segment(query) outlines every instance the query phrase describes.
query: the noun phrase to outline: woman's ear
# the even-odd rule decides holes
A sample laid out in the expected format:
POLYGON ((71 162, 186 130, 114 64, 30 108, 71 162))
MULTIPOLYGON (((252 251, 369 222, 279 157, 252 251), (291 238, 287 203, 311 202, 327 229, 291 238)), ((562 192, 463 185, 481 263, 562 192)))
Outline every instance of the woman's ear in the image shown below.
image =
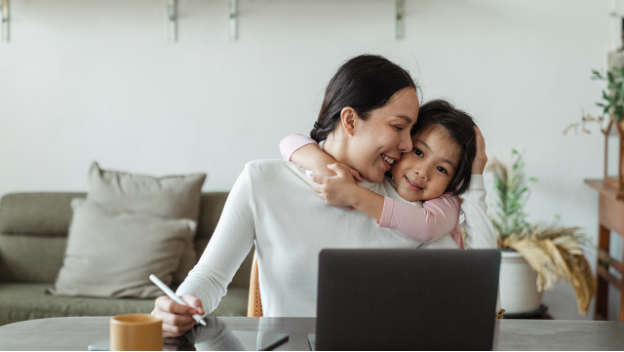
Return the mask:
POLYGON ((341 111, 340 117, 341 119, 341 125, 348 135, 353 136, 354 134, 355 126, 356 122, 359 118, 358 114, 353 108, 349 107, 344 107, 341 111))

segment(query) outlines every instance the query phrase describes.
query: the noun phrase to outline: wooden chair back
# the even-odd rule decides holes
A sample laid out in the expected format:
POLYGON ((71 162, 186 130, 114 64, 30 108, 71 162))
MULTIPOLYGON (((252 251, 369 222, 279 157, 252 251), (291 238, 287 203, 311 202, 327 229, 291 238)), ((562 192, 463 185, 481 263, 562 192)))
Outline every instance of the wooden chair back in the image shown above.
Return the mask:
POLYGON ((251 272, 250 279, 250 284, 247 317, 262 317, 263 313, 262 304, 260 294, 258 278, 257 251, 254 252, 251 272))

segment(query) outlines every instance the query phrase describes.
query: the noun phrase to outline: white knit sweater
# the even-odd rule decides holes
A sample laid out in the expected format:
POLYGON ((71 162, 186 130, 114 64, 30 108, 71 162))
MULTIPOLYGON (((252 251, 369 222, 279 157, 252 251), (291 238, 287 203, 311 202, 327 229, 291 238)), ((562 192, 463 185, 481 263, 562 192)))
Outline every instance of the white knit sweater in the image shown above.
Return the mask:
MULTIPOLYGON (((231 190, 215 231, 199 262, 177 290, 178 295, 192 293, 200 299, 206 312, 211 312, 216 308, 230 281, 255 242, 258 257, 259 283, 264 316, 271 317, 314 317, 316 313, 318 254, 324 248, 457 248, 456 244, 448 235, 436 242, 426 245, 403 237, 386 228, 377 227, 375 220, 361 212, 343 207, 335 207, 325 204, 312 189, 313 183, 305 170, 291 162, 279 160, 260 160, 248 163, 231 190)), ((469 191, 465 193, 462 208, 466 215, 468 238, 465 245, 469 248, 497 248, 491 223, 486 214, 482 177, 474 177, 469 191)), ((377 184, 365 182, 359 184, 381 195, 401 200, 390 180, 377 184)))

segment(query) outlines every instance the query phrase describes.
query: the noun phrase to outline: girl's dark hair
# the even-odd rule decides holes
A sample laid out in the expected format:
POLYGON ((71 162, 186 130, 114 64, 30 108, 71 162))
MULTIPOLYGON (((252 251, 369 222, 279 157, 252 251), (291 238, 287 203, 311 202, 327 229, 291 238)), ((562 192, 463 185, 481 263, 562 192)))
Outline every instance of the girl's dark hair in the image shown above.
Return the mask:
POLYGON ((353 58, 342 65, 330 81, 327 87, 323 103, 316 122, 310 134, 311 138, 319 142, 327 138, 328 134, 336 129, 340 120, 340 113, 344 107, 350 107, 354 109, 362 120, 367 120, 370 111, 384 106, 395 93, 403 88, 410 87, 416 89, 416 85, 407 71, 383 57, 372 55, 362 55, 353 58))
POLYGON ((472 164, 476 154, 476 134, 474 130, 475 123, 472 117, 465 112, 456 108, 451 104, 443 100, 434 100, 420 106, 417 122, 412 129, 411 133, 412 135, 429 127, 435 125, 439 125, 445 128, 448 132, 451 138, 457 142, 461 148, 460 159, 453 179, 447 188, 445 192, 453 192, 454 195, 459 195, 465 192, 468 188, 471 180, 472 168, 472 164))

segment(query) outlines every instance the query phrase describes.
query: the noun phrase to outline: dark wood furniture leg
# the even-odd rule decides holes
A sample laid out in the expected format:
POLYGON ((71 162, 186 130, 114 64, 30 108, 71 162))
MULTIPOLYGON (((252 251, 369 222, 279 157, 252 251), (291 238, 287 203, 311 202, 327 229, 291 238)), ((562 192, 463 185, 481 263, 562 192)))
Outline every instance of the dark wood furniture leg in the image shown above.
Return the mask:
MULTIPOLYGON (((608 316, 608 300, 609 282, 599 274, 602 268, 604 270, 603 263, 609 263, 604 261, 601 255, 598 255, 596 269, 597 273, 596 278, 596 298, 595 313, 594 320, 607 320, 608 316)), ((598 237, 598 253, 609 253, 610 235, 610 231, 603 226, 599 226, 598 237)), ((608 265, 606 270, 608 273, 608 265)))
MULTIPOLYGON (((624 279, 623 277, 620 281, 620 290, 619 288, 620 294, 620 311, 619 320, 620 322, 624 322, 624 279)), ((624 265, 621 261, 619 264, 618 262, 620 276, 624 275, 624 265)), ((623 251, 622 258, 624 258, 624 249, 623 251)))

